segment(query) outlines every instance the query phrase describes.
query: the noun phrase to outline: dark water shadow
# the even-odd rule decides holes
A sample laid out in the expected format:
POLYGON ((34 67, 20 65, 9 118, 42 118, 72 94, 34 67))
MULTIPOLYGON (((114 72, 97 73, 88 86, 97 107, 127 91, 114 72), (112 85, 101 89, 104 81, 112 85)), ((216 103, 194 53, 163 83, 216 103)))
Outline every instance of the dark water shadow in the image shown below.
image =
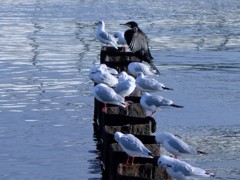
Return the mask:
POLYGON ((92 150, 88 152, 94 154, 95 158, 93 159, 88 160, 89 164, 90 164, 89 169, 89 173, 91 174, 95 174, 103 176, 100 178, 88 178, 88 180, 99 180, 104 179, 103 171, 104 173, 104 171, 102 163, 102 157, 101 153, 102 149, 102 145, 100 137, 98 133, 98 127, 96 123, 94 121, 93 126, 93 140, 96 146, 96 150, 92 150))

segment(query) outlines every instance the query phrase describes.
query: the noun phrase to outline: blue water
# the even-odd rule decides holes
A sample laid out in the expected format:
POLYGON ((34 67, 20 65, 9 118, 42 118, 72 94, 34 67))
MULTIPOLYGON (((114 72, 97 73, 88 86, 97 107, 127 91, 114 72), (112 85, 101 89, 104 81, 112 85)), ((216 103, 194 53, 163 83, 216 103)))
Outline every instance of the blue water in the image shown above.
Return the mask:
POLYGON ((151 50, 155 63, 163 75, 156 78, 175 90, 170 92, 161 92, 161 95, 173 100, 178 104, 184 105, 184 109, 165 109, 155 114, 159 131, 163 130, 178 134, 195 146, 207 152, 207 156, 188 156, 182 158, 194 165, 213 171, 217 174, 213 179, 240 179, 240 100, 240 52, 240 2, 236 0, 201 0, 197 1, 189 0, 132 1, 56 0, 47 1, 41 0, 30 0, 18 1, 9 0, 1 1, 0 12, 0 140, 0 179, 72 179, 101 179, 102 173, 98 144, 94 137, 93 122, 93 98, 91 91, 93 84, 88 78, 88 69, 99 64, 99 57, 101 45, 94 37, 96 29, 95 23, 100 20, 105 20, 107 32, 122 31, 126 29, 118 24, 134 19, 149 37, 151 50))

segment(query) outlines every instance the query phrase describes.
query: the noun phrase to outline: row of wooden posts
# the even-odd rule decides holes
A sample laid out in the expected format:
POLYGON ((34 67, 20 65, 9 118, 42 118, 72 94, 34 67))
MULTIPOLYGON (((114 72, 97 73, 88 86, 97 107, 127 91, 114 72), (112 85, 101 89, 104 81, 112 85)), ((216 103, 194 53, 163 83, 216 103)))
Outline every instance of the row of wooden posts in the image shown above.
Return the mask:
MULTIPOLYGON (((155 135, 150 135, 156 131, 156 123, 155 119, 149 116, 146 117, 146 111, 141 107, 140 102, 141 92, 135 88, 135 91, 129 96, 127 100, 133 102, 131 105, 124 109, 124 108, 112 105, 108 105, 107 113, 102 111, 103 104, 95 99, 94 102, 94 111, 95 133, 101 142, 101 159, 103 166, 103 179, 116 180, 147 180, 170 179, 165 170, 157 166, 157 159, 160 155, 160 145, 155 142, 155 135), (149 158, 135 158, 134 165, 129 164, 125 164, 127 158, 127 154, 121 150, 120 146, 118 146, 113 136, 116 131, 119 131, 123 133, 130 133, 138 137, 149 150, 153 153, 156 158, 151 159, 149 158)), ((105 64, 109 67, 115 68, 118 72, 125 71, 127 72, 127 67, 130 62, 139 62, 141 61, 130 52, 122 52, 121 49, 117 50, 113 48, 104 46, 101 50, 100 59, 100 64, 105 64)))

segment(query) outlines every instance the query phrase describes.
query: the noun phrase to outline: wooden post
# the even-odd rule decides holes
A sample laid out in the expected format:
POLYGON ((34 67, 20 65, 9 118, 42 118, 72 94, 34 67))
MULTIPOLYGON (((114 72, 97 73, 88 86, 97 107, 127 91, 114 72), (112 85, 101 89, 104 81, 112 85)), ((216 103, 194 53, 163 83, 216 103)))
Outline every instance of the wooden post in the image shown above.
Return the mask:
MULTIPOLYGON (((126 97, 126 101, 131 101, 132 103, 126 108, 108 104, 107 113, 102 112, 103 104, 95 99, 94 102, 94 123, 97 124, 98 128, 94 128, 99 132, 95 132, 101 140, 102 144, 102 161, 104 165, 104 179, 116 180, 145 180, 170 179, 166 172, 166 171, 157 166, 157 160, 160 155, 160 145, 155 143, 155 136, 150 135, 156 131, 156 121, 151 117, 146 117, 146 111, 141 107, 140 103, 141 91, 136 89, 129 97, 126 97), (123 133, 131 133, 141 140, 145 145, 153 154, 155 158, 146 158, 136 157, 134 160, 135 165, 126 165, 127 154, 121 150, 120 146, 117 145, 114 139, 114 132, 119 131, 123 133)), ((121 49, 117 50, 111 47, 102 47, 100 58, 100 63, 116 69, 120 72, 124 71, 128 72, 126 67, 132 62, 139 62, 141 61, 130 52, 122 52, 121 49)))

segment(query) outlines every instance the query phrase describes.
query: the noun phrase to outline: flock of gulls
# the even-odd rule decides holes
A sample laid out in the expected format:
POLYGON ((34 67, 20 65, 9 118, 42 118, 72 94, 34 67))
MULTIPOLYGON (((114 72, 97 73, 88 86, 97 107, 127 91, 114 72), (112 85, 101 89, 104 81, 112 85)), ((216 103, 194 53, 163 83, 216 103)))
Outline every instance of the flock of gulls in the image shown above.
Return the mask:
MULTIPOLYGON (((106 32, 105 28, 105 24, 102 20, 97 23, 98 27, 96 33, 96 37, 102 44, 109 45, 117 49, 120 46, 124 46, 124 50, 128 48, 140 59, 144 59, 144 63, 137 62, 133 62, 128 65, 128 73, 123 71, 120 73, 115 69, 108 67, 104 64, 91 68, 89 73, 89 77, 96 85, 93 87, 92 92, 95 98, 104 104, 103 111, 107 113, 107 104, 111 104, 126 108, 131 102, 126 101, 125 97, 129 96, 137 87, 142 93, 140 100, 140 103, 142 107, 151 113, 151 117, 159 109, 172 107, 179 108, 183 108, 183 106, 176 104, 171 100, 154 93, 173 89, 164 85, 154 78, 153 77, 160 74, 156 67, 153 63, 151 54, 148 45, 148 39, 144 32, 139 27, 137 23, 132 21, 123 24, 130 28, 124 32, 117 32, 112 35, 106 32)), ((180 180, 195 177, 209 177, 214 175, 214 174, 200 168, 193 166, 186 162, 179 159, 182 154, 189 154, 191 155, 204 154, 204 152, 198 150, 185 142, 179 137, 168 132, 157 132, 155 135, 155 141, 163 147, 172 156, 162 155, 158 158, 157 163, 159 166, 165 168, 168 174, 174 179, 180 180)), ((154 158, 152 153, 144 145, 138 138, 131 134, 124 134, 120 132, 116 132, 113 137, 128 156, 126 163, 129 164, 130 156, 132 158, 131 164, 134 164, 134 157, 141 157, 154 158)))

